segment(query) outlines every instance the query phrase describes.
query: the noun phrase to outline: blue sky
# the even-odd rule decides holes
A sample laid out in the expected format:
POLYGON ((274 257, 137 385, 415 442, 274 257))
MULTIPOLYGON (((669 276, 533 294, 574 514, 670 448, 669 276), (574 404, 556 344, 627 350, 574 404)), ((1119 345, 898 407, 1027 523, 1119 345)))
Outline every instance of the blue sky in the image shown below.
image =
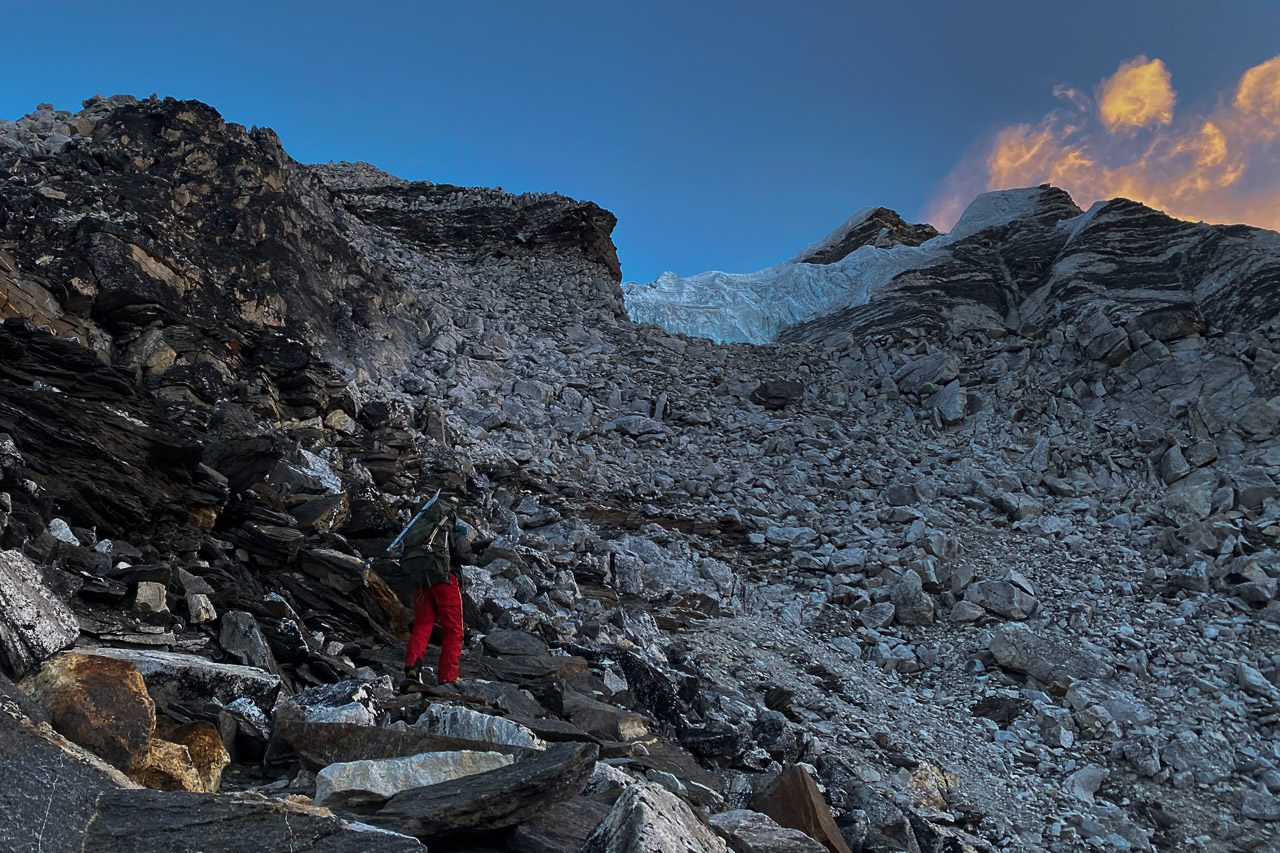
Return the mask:
POLYGON ((1172 72, 1179 104, 1210 104, 1248 68, 1280 54, 1280 3, 1263 0, 1223 3, 1176 0, 875 3, 811 2, 499 2, 313 3, 6 3, 0 117, 17 118, 44 100, 69 109, 93 93, 157 94, 207 101, 232 122, 272 126, 299 161, 365 160, 402 177, 521 191, 547 190, 596 201, 620 217, 615 235, 626 278, 648 281, 662 272, 750 271, 785 259, 865 205, 889 205, 911 218, 920 216, 954 166, 1000 126, 1038 120, 1054 107, 1053 87, 1065 83, 1088 92, 1131 56, 1160 57, 1172 72))

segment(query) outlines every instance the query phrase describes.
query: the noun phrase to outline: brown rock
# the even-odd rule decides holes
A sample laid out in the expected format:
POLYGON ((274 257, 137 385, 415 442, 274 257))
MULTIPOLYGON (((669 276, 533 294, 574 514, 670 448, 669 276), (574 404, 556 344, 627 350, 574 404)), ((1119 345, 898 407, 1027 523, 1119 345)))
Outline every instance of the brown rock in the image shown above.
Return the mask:
POLYGON ((191 754, 185 746, 153 737, 144 750, 140 751, 125 772, 134 781, 149 788, 165 791, 181 791, 204 792, 204 783, 192 760, 191 754))
POLYGON ((223 770, 230 764, 230 757, 215 726, 205 721, 198 721, 179 725, 166 716, 162 715, 157 718, 156 737, 172 743, 186 747, 192 764, 201 782, 200 792, 215 793, 219 790, 223 770))
POLYGON ((48 709, 55 729, 72 741, 87 748, 118 768, 127 768, 145 751, 155 729, 155 705, 137 668, 127 661, 67 651, 48 660, 38 673, 22 683, 23 689, 48 709))
POLYGON ((825 846, 832 853, 852 853, 843 839, 827 804, 812 777, 802 767, 792 766, 752 799, 751 808, 770 817, 781 826, 801 831, 825 846))

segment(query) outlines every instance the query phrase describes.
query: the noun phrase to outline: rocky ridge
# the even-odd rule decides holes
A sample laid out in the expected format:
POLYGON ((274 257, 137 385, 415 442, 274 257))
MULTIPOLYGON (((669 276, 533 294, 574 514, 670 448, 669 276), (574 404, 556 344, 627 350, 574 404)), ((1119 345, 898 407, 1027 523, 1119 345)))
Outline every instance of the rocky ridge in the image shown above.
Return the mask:
MULTIPOLYGON (((834 850, 1268 849, 1280 814, 1277 429, 1276 234, 1188 225, 1121 200, 1082 215, 1061 192, 1027 190, 1031 211, 954 241, 948 262, 882 290, 864 307, 789 329, 777 344, 720 345, 627 320, 607 212, 567 198, 404 182, 361 164, 294 164, 271 132, 228 125, 204 104, 114 97, 1 125, 0 288, 0 418, 5 560, 0 565, 0 639, 6 671, 44 704, 6 686, 3 722, 20 745, 3 759, 66 800, 68 844, 126 850, 199 834, 203 810, 267 833, 311 823, 315 849, 364 849, 373 824, 389 849, 415 849, 411 835, 532 850, 664 849, 674 835, 709 849, 805 846, 796 830, 834 850), (407 614, 394 598, 395 566, 383 553, 415 496, 441 485, 461 499, 481 536, 466 598, 470 637, 457 687, 399 697, 391 690, 407 614), (56 697, 116 670, 139 674, 110 707, 130 710, 134 734, 109 741, 56 697), (77 768, 75 783, 55 783, 65 762, 77 768)), ((14 849, 36 849, 43 803, 6 795, 5 813, 35 816, 0 831, 14 849)))

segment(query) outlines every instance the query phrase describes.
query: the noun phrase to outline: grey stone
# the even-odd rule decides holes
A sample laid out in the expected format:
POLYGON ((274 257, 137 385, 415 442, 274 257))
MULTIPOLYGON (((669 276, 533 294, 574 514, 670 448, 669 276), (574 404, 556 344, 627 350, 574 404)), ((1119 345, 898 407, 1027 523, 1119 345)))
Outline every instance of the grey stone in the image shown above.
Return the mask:
POLYGON ((42 572, 20 551, 0 551, 0 666, 15 677, 24 675, 57 652, 73 644, 79 636, 80 630, 76 617, 43 583, 42 572))
POLYGON ((1045 684, 1063 680, 1071 681, 1102 677, 1110 671, 1102 661, 1086 652, 1070 648, 1040 635, 1025 625, 1015 624, 1000 624, 992 633, 990 650, 1000 665, 1030 675, 1045 684))
POLYGON ((923 626, 934 624, 934 599, 923 590, 920 576, 915 572, 909 570, 891 591, 891 600, 895 610, 895 617, 903 625, 923 626))
POLYGON ((947 425, 952 425, 962 422, 968 413, 968 399, 957 380, 952 381, 929 398, 925 403, 926 407, 937 411, 943 423, 947 425))
POLYGON ((727 853, 726 844, 702 823, 684 801, 660 786, 649 784, 641 784, 626 788, 604 820, 581 847, 579 853, 727 853))
POLYGON ((738 809, 711 816, 710 825, 729 845, 735 853, 825 853, 826 848, 799 830, 781 827, 770 817, 750 810, 738 809))
POLYGON ((432 705, 427 708, 415 723, 416 727, 430 733, 477 742, 488 742, 541 750, 546 748, 546 744, 526 727, 508 720, 457 706, 432 705))
POLYGON ((401 791, 460 778, 510 765, 515 760, 512 756, 494 752, 457 751, 426 753, 407 757, 356 761, 332 764, 319 771, 316 777, 316 793, 313 800, 316 805, 323 805, 338 793, 350 791, 372 793, 387 798, 401 791))
POLYGON ((1166 485, 1170 485, 1186 476, 1191 471, 1191 466, 1184 457, 1178 445, 1173 445, 1162 456, 1160 462, 1160 477, 1166 485))
POLYGON ((888 626, 893 620, 896 611, 894 605, 890 602, 881 602, 881 603, 869 605, 860 612, 858 616, 860 622, 866 627, 872 629, 879 629, 888 626))
POLYGON ((1039 602, 1024 590, 1009 581, 1001 580, 976 582, 965 590, 965 599, 991 612, 1006 618, 1020 620, 1025 619, 1035 613, 1039 606, 1039 602))
POLYGON ((136 666, 144 678, 148 691, 159 708, 175 704, 190 708, 201 708, 211 699, 227 705, 242 697, 249 699, 262 710, 270 709, 281 688, 281 678, 254 667, 218 663, 190 654, 150 650, 97 647, 87 647, 79 650, 85 653, 128 661, 136 666))

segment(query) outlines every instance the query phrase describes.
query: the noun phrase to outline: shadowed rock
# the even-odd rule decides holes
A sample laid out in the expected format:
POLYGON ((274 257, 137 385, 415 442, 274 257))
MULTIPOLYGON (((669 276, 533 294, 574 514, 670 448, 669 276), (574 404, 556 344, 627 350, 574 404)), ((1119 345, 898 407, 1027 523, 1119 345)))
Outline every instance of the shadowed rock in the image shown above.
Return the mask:
POLYGON ((366 820, 373 825, 424 838, 468 830, 505 828, 529 820, 551 805, 570 799, 581 792, 592 775, 599 748, 591 744, 555 744, 540 754, 521 760, 510 766, 451 781, 398 793, 389 799, 366 796, 348 798, 337 794, 331 801, 331 807, 340 811, 351 810, 367 815, 366 820))

